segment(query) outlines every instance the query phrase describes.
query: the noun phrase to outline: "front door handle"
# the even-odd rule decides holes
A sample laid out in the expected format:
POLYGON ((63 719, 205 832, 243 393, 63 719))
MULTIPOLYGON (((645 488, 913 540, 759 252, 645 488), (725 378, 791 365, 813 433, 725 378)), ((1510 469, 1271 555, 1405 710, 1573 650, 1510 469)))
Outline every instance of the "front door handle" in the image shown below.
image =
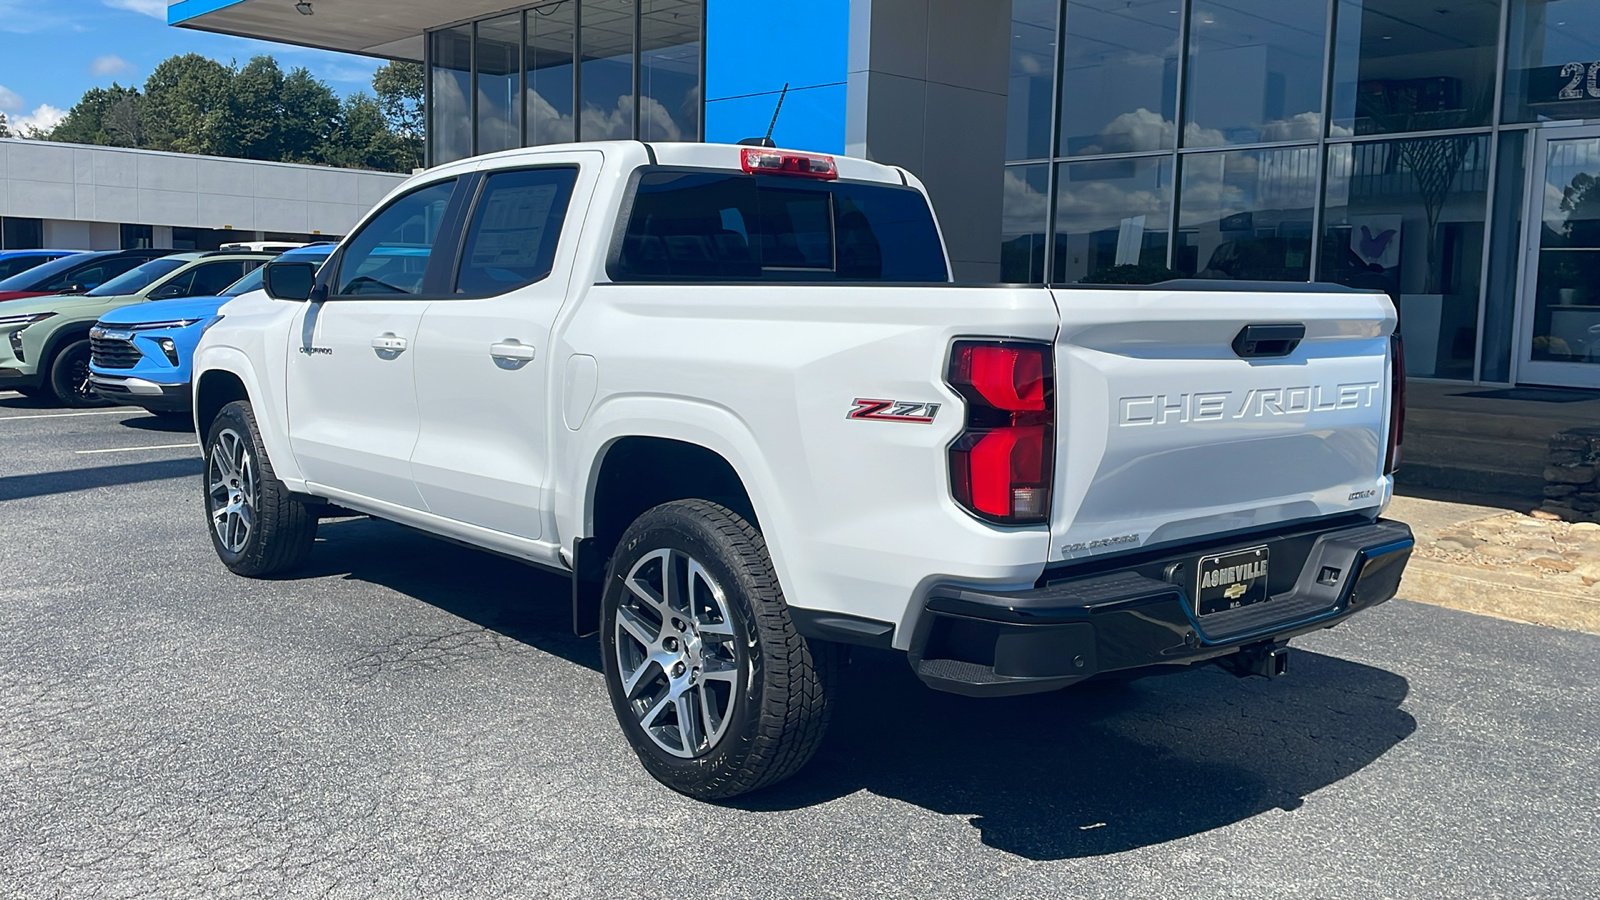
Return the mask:
POLYGON ((382 356, 387 359, 391 359, 408 349, 408 340, 389 331, 373 338, 370 346, 382 356))
POLYGON ((533 360, 535 356, 535 347, 525 344, 513 339, 492 344, 490 348, 491 355, 496 361, 521 365, 533 360))

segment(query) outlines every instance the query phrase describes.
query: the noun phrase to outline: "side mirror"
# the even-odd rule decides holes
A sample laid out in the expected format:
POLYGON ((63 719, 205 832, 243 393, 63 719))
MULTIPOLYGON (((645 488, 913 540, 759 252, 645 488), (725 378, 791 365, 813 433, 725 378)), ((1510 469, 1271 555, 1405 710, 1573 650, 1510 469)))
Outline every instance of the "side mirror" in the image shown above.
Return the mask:
POLYGON ((171 284, 160 287, 146 296, 148 300, 158 300, 175 299, 185 296, 185 290, 181 285, 175 284, 171 284))
POLYGON ((325 289, 319 289, 316 284, 317 266, 311 263, 287 262, 270 262, 265 265, 263 273, 263 289, 273 299, 303 302, 314 298, 320 301, 325 298, 325 289))
POLYGON ((61 289, 58 293, 65 295, 85 294, 89 290, 96 285, 88 285, 80 283, 72 283, 61 289))

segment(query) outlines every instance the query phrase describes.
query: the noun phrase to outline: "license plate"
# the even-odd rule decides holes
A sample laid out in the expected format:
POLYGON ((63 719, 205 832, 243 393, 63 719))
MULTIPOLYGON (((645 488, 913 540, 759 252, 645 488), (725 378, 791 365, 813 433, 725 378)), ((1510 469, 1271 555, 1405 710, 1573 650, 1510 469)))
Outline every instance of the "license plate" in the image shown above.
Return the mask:
POLYGON ((1269 559, 1269 549, 1264 546, 1202 557, 1197 568, 1196 613, 1200 616, 1250 605, 1267 600, 1269 559))

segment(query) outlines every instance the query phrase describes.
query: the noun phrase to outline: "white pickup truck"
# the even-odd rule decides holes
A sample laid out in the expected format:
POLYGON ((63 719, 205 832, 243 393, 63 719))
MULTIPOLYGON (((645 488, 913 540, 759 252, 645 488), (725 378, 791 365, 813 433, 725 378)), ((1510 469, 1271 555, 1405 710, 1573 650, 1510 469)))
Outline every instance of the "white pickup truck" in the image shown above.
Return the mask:
POLYGON ((1094 677, 1132 677, 1214 660, 1240 674, 1280 674, 1289 637, 1329 626, 1393 596, 1413 543, 1407 526, 1381 518, 1399 458, 1402 382, 1388 297, 1324 285, 1181 282, 1135 287, 969 286, 951 283, 941 236, 920 182, 902 168, 760 147, 619 142, 512 151, 441 166, 411 178, 365 218, 325 264, 270 263, 263 291, 233 299, 208 329, 196 353, 194 410, 206 460, 204 483, 213 545, 228 568, 247 577, 288 571, 308 557, 319 514, 354 509, 571 575, 574 628, 599 635, 606 682, 621 728, 647 769, 670 788, 701 798, 726 798, 791 776, 814 754, 829 718, 829 689, 850 644, 902 651, 929 687, 978 696, 1052 690, 1094 677))

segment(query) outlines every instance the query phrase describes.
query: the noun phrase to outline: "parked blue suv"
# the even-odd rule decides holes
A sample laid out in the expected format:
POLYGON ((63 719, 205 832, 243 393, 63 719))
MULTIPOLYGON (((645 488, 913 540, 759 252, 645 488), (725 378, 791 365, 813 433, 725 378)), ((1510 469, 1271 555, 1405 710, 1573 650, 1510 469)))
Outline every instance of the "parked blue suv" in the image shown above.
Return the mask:
MULTIPOLYGON (((149 302, 122 307, 106 313, 91 330, 90 384, 100 397, 120 404, 139 406, 156 413, 188 412, 192 404, 190 380, 193 352, 204 330, 231 298, 262 288, 263 268, 257 268, 224 290, 220 295, 149 302)), ((331 255, 334 245, 323 243, 283 252, 279 260, 321 264, 331 255)))

